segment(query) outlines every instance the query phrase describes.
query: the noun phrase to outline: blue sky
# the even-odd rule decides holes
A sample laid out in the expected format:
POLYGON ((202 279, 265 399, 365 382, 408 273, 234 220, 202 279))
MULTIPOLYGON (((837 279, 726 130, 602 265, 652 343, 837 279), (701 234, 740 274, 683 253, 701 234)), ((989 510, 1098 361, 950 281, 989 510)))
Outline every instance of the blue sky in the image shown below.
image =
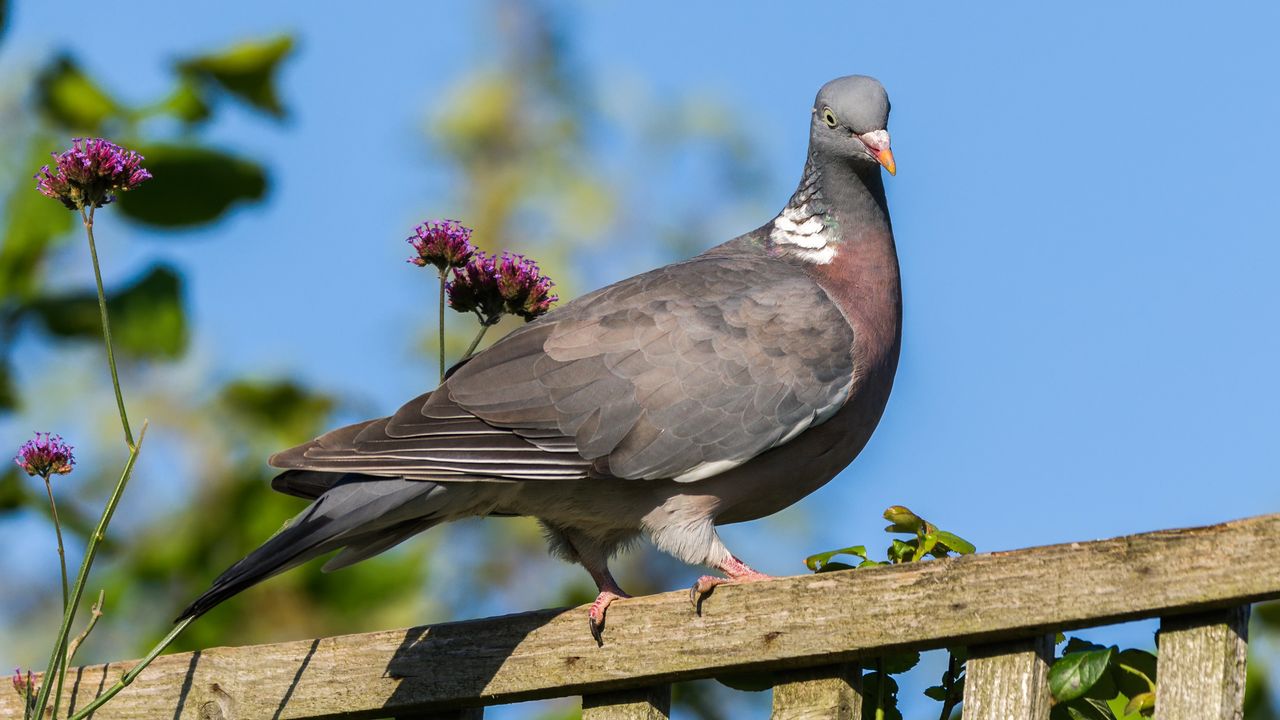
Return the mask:
MULTIPOLYGON (((886 183, 903 267, 906 314, 902 363, 892 400, 875 439, 850 469, 805 502, 805 528, 778 521, 726 529, 728 544, 770 573, 794 574, 804 553, 853 541, 881 543, 879 510, 899 502, 963 534, 983 549, 1005 549, 1231 519, 1276 510, 1280 418, 1277 167, 1280 163, 1280 95, 1276 91, 1280 5, 1261 3, 1004 4, 981 11, 956 4, 766 4, 581 2, 571 13, 577 56, 593 84, 712 99, 724 105, 767 163, 771 205, 782 206, 803 162, 809 104, 818 85, 855 71, 880 77, 894 102, 891 129, 900 173, 886 183)), ((189 268, 199 362, 224 378, 243 371, 292 373, 361 398, 376 413, 418 393, 433 367, 414 351, 421 279, 402 271, 405 231, 447 198, 449 177, 424 143, 421 127, 433 101, 461 74, 485 62, 484 6, 402 2, 303 10, 300 5, 231 1, 198 7, 150 0, 66 9, 59 3, 18 2, 0 57, 4 74, 66 46, 119 94, 141 100, 165 89, 166 60, 249 35, 296 31, 301 48, 284 73, 283 94, 294 119, 278 127, 236 111, 212 127, 211 137, 265 160, 275 175, 273 199, 189 239, 157 239, 119 224, 101 232, 130 239, 117 267, 168 256, 189 268), (75 27, 117 29, 77 35, 75 27)), ((703 244, 710 246, 769 218, 722 222, 703 244)), ((646 268, 582 276, 583 290, 646 268)), ((671 178, 631 176, 635 187, 658 186, 671 178)))

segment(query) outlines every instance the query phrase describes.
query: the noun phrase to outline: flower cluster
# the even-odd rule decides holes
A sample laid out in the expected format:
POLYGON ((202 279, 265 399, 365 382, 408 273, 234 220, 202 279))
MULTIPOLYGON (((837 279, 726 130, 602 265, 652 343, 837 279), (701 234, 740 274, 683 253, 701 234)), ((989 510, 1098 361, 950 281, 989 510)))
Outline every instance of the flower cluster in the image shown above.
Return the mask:
POLYGON ((542 273, 536 262, 521 255, 514 255, 504 252, 496 267, 498 290, 504 302, 506 312, 517 315, 528 321, 532 320, 546 313, 559 298, 549 291, 555 284, 542 273))
POLYGON ((417 256, 411 258, 407 261, 422 268, 429 265, 435 266, 442 274, 452 268, 460 268, 466 265, 476 251, 470 240, 473 231, 454 220, 427 221, 415 229, 415 236, 407 239, 417 252, 417 256))
POLYGON ((465 266, 455 271, 454 280, 447 285, 449 306, 460 312, 476 312, 485 326, 496 323, 504 313, 514 314, 530 321, 546 313, 558 297, 549 291, 555 284, 542 273, 536 262, 522 256, 505 252, 497 258, 478 251, 465 266))
POLYGON ((15 668, 14 674, 12 678, 12 683, 15 690, 24 700, 29 700, 33 690, 32 673, 28 670, 24 679, 22 668, 15 668))
POLYGON ((34 439, 23 444, 13 461, 29 475, 47 478, 54 474, 67 474, 71 472, 75 463, 72 447, 64 442, 60 436, 36 432, 34 439))
POLYGON ((77 210, 85 207, 98 208, 115 200, 115 193, 131 190, 152 176, 141 164, 144 158, 136 152, 130 151, 101 138, 78 138, 73 140, 73 148, 62 153, 53 153, 54 169, 46 164, 34 177, 38 181, 37 188, 42 194, 62 202, 68 209, 77 210))

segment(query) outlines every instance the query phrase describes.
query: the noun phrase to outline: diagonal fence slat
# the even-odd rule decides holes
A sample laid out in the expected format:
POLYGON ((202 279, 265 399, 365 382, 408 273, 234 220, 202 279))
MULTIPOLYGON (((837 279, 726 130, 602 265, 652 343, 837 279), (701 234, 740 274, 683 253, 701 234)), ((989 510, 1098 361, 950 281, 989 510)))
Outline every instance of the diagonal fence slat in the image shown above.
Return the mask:
MULTIPOLYGON (((372 718, 549 697, 592 694, 744 671, 776 671, 851 661, 899 649, 984 644, 1133 619, 1226 608, 1280 596, 1280 567, 1272 553, 1280 537, 1280 515, 1267 515, 1209 527, 1154 532, 1100 541, 1057 545, 882 568, 811 575, 718 588, 703 604, 701 617, 690 612, 686 591, 618 601, 610 609, 610 624, 600 648, 583 628, 584 609, 548 610, 481 620, 258 646, 210 649, 161 657, 118 697, 95 715, 96 720, 202 717, 203 708, 225 707, 240 718, 372 718)), ((80 707, 132 665, 128 662, 74 669, 66 691, 80 707)), ((0 692, 0 718, 19 713, 17 694, 0 692)))

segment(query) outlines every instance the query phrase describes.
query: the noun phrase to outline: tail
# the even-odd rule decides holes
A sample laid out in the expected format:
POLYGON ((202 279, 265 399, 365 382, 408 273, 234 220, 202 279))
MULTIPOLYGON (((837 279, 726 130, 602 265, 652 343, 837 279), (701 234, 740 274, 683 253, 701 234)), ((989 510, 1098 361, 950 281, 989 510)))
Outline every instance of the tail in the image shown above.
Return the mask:
POLYGON ((375 555, 444 520, 442 513, 447 489, 437 483, 350 475, 335 483, 279 532, 219 576, 208 590, 184 609, 175 622, 198 616, 254 584, 339 548, 344 550, 325 564, 323 571, 335 570, 375 555))

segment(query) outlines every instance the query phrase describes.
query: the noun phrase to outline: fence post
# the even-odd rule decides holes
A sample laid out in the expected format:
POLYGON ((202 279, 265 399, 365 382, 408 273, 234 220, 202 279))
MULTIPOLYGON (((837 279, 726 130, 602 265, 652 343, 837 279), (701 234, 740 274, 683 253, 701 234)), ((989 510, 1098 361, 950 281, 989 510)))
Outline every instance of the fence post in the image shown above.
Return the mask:
POLYGON ((862 716, 862 684, 860 667, 855 662, 779 673, 773 689, 772 720, 859 720, 862 716))
POLYGON ((589 695, 584 695, 582 701, 583 710, 582 720, 668 720, 670 711, 671 697, 671 689, 670 684, 650 687, 589 695))
POLYGON ((963 717, 967 720, 1006 720, 1013 718, 1032 720, 1048 720, 1051 706, 1048 678, 1048 670, 1053 657, 1054 639, 1053 635, 1043 635, 1032 639, 971 647, 966 667, 966 676, 963 703, 963 717))
POLYGON ((1244 605, 1229 610, 1162 618, 1158 640, 1156 719, 1161 720, 1238 720, 1242 717, 1245 683, 1249 605, 1244 605))

